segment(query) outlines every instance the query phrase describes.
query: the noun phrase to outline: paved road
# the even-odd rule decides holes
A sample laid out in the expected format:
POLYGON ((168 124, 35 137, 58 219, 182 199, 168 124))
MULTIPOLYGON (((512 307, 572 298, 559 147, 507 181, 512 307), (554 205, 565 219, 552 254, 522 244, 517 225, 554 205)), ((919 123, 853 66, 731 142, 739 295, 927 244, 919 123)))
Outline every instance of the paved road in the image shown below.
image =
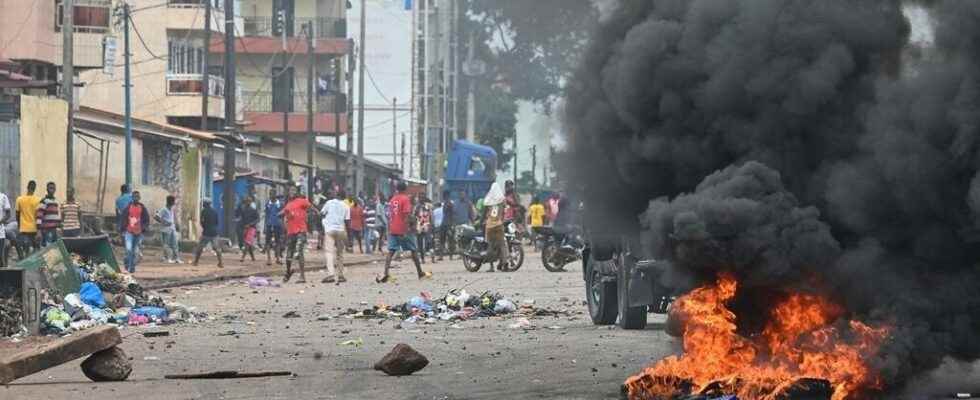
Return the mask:
MULTIPOLYGON (((644 332, 592 326, 584 304, 580 264, 575 264, 567 273, 549 273, 542 268, 538 254, 529 254, 527 263, 518 273, 467 273, 458 261, 425 264, 435 272, 435 280, 418 282, 408 262, 396 271, 399 280, 394 284, 379 285, 372 282, 381 265, 355 266, 347 275, 352 281, 342 287, 314 283, 253 290, 242 284, 230 283, 173 289, 164 297, 205 310, 215 319, 207 322, 166 327, 172 336, 149 339, 139 334, 144 328, 125 328, 123 349, 133 358, 134 371, 128 382, 95 384, 85 379, 76 362, 51 369, 0 388, 0 398, 7 399, 340 399, 618 399, 621 381, 650 362, 676 350, 677 344, 659 329, 662 319, 651 314, 652 326, 644 332), (444 321, 414 330, 397 329, 398 321, 335 319, 320 322, 318 315, 335 315, 348 308, 369 308, 370 303, 396 304, 425 289, 438 296, 465 284, 470 292, 497 291, 518 301, 533 299, 536 306, 572 311, 572 317, 530 319, 536 330, 509 329, 514 318, 497 318, 465 321, 454 327, 444 321), (410 377, 387 377, 371 366, 398 342, 409 343, 429 358, 431 365, 410 377), (215 370, 263 371, 290 370, 297 376, 221 381, 164 381, 164 374, 204 372, 215 370), (362 338, 362 347, 339 345, 345 340, 362 338), (300 314, 300 318, 282 318, 289 310, 300 314)), ((317 281, 325 275, 319 271, 309 276, 317 281)))

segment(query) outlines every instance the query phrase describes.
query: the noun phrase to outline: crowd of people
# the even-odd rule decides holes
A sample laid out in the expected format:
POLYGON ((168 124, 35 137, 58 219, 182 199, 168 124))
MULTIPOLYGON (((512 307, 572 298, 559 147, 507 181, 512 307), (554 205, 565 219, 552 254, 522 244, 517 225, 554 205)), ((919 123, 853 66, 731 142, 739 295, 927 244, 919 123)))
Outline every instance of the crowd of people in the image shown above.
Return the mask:
MULTIPOLYGON (((316 249, 324 251, 328 275, 322 282, 340 284, 346 282, 343 253, 382 254, 386 256, 384 273, 376 279, 379 283, 389 281, 392 262, 406 256, 411 259, 420 280, 432 277, 431 272, 423 271, 422 266, 427 260, 433 263, 458 254, 453 234, 459 224, 471 224, 484 232, 500 264, 508 262, 509 251, 503 234, 506 224, 517 224, 520 231, 527 231, 533 237, 541 226, 558 221, 561 201, 557 194, 543 200, 536 197, 527 209, 522 206, 511 180, 502 186, 494 183, 486 196, 473 202, 463 190, 452 197, 449 191, 443 193, 438 203, 421 194, 410 195, 404 182, 395 184, 396 192, 387 198, 383 195, 349 195, 336 188, 308 199, 297 184, 289 187, 282 195, 271 189, 267 200, 263 206, 251 195, 240 201, 234 213, 241 261, 257 261, 256 250, 265 254, 266 265, 285 264, 284 281, 289 281, 298 271, 300 283, 305 282, 305 255, 310 238, 315 239, 316 249)), ((44 197, 36 195, 37 183, 31 180, 23 194, 12 203, 6 195, 0 193, 0 264, 0 268, 8 265, 8 248, 15 250, 19 260, 62 237, 80 236, 82 231, 82 212, 71 189, 67 190, 64 203, 59 202, 55 183, 47 182, 44 197)), ((141 202, 140 193, 123 184, 115 202, 116 226, 125 250, 124 263, 126 271, 133 273, 142 256, 142 243, 153 221, 159 234, 164 263, 181 264, 179 244, 181 230, 176 212, 177 200, 176 196, 167 196, 165 206, 153 213, 141 202)), ((199 239, 194 251, 193 265, 198 265, 203 252, 210 247, 217 258, 217 267, 224 268, 218 213, 209 199, 203 199, 200 214, 199 239)))

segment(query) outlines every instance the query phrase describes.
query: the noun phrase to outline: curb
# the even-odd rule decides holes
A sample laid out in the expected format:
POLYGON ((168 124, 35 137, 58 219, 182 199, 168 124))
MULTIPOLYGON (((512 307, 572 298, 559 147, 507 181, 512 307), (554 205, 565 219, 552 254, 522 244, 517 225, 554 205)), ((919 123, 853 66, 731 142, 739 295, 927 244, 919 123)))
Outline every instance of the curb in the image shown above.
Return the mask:
MULTIPOLYGON (((194 278, 185 280, 175 280, 157 279, 151 280, 149 284, 143 285, 144 290, 156 290, 203 284, 222 281, 240 280, 253 276, 269 277, 274 276, 284 275, 284 266, 274 271, 263 271, 251 273, 240 273, 227 275, 198 278, 194 278)), ((366 260, 348 263, 345 263, 345 267, 357 266, 370 264, 379 260, 366 260)), ((319 266, 315 267, 309 267, 305 270, 309 272, 326 270, 326 266, 319 266)))

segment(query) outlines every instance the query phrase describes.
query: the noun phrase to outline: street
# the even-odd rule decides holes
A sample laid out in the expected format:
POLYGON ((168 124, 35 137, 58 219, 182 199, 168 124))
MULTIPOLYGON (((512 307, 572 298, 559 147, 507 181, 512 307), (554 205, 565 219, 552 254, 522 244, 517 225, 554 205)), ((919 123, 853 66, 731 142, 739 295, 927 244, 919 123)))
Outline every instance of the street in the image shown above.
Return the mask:
MULTIPOLYGON (((77 399, 82 398, 179 399, 618 399, 623 379, 673 351, 677 344, 662 331, 663 318, 654 314, 646 331, 630 331, 592 325, 586 310, 580 262, 568 267, 566 273, 549 273, 542 267, 539 253, 529 252, 524 266, 515 273, 466 272, 458 259, 422 266, 436 273, 432 281, 417 281, 410 261, 404 259, 394 271, 397 281, 392 284, 376 284, 373 279, 383 266, 379 262, 349 268, 347 285, 319 284, 326 272, 311 272, 308 284, 252 289, 241 281, 172 288, 162 296, 169 302, 178 302, 210 314, 207 322, 156 327, 128 327, 122 330, 124 351, 133 359, 134 371, 126 382, 92 383, 79 371, 80 360, 24 378, 0 390, 0 399, 77 399), (436 298, 464 285, 469 292, 497 291, 518 303, 533 300, 535 309, 566 310, 570 316, 530 318, 531 329, 509 328, 521 315, 470 320, 456 323, 441 321, 401 330, 399 319, 350 319, 339 315, 349 308, 366 309, 375 304, 400 304, 422 291, 430 291, 436 298), (409 377, 390 377, 371 367, 397 343, 409 344, 429 359, 429 366, 409 377), (228 380, 164 380, 164 375, 230 370, 243 372, 292 371, 295 376, 228 380), (141 332, 167 330, 171 336, 147 338, 141 332), (363 346, 340 344, 357 338, 363 340, 363 346), (298 318, 283 318, 288 311, 299 314, 298 318)), ((322 254, 315 255, 315 263, 323 263, 322 254)))

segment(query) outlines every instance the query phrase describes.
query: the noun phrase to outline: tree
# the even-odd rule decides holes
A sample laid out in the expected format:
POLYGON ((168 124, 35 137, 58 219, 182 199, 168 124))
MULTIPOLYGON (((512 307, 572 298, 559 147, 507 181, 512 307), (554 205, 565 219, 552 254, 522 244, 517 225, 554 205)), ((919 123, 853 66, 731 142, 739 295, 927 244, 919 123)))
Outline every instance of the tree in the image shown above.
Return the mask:
POLYGON ((479 143, 491 147, 497 152, 498 158, 497 170, 509 170, 509 164, 514 155, 513 149, 504 145, 516 136, 516 128, 518 107, 515 97, 499 86, 486 84, 478 87, 477 97, 476 128, 476 138, 479 143))
POLYGON ((520 175, 515 184, 518 192, 523 193, 529 193, 536 194, 540 187, 532 171, 523 171, 520 175))
POLYGON ((466 0, 465 5, 469 11, 463 23, 477 32, 482 46, 492 50, 492 57, 484 60, 490 65, 493 76, 510 86, 513 95, 518 99, 531 101, 548 106, 561 94, 564 81, 578 64, 579 56, 588 42, 588 37, 598 20, 598 11, 591 0, 466 0))

